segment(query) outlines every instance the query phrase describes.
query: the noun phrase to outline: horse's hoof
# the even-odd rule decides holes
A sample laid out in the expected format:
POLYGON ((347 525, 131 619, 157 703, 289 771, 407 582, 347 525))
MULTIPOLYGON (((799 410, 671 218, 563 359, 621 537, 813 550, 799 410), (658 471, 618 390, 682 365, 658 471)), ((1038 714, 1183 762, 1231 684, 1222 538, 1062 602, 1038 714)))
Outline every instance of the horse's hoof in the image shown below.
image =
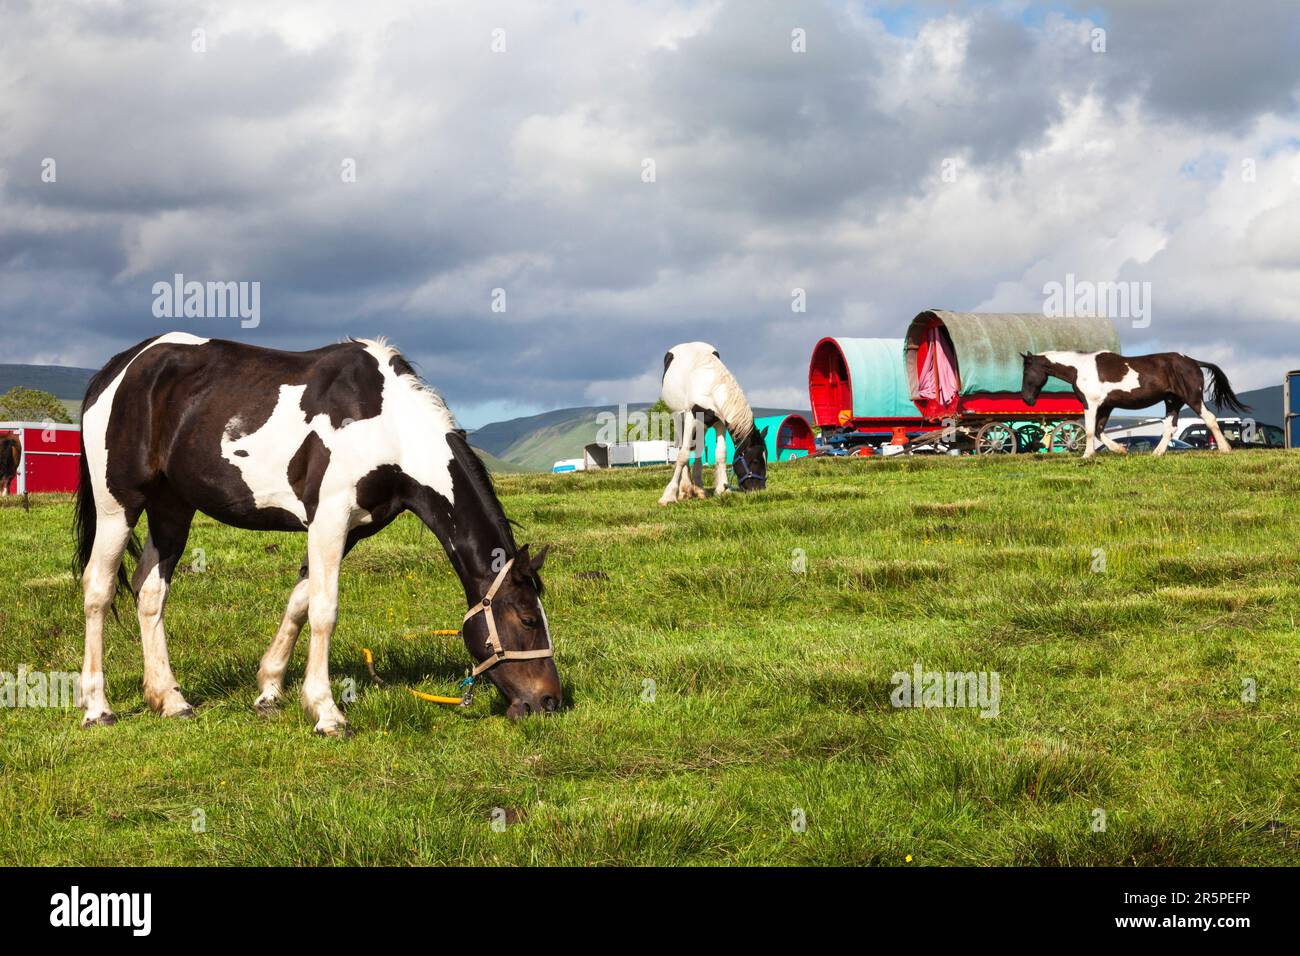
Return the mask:
POLYGON ((187 704, 181 709, 173 713, 164 713, 163 716, 171 718, 188 719, 192 718, 195 712, 192 706, 187 704))
POLYGON ((276 716, 279 712, 278 700, 274 698, 268 698, 266 699, 259 699, 255 702, 254 707, 255 713, 260 717, 267 718, 276 716))
POLYGON ((116 717, 112 712, 107 712, 95 718, 84 718, 80 725, 84 729, 97 726, 113 726, 117 721, 116 717))
POLYGON ((347 723, 344 723, 323 728, 319 727, 315 728, 314 733, 318 736, 342 739, 349 739, 355 734, 347 723))

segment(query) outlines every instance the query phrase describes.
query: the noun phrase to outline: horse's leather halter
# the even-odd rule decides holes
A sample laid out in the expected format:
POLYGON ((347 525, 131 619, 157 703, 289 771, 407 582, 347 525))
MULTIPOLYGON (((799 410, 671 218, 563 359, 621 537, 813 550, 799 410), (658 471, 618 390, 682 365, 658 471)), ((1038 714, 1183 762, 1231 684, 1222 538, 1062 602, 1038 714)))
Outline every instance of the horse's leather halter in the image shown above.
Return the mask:
POLYGON ((473 616, 481 612, 485 616, 488 634, 487 643, 493 653, 473 669, 471 677, 475 678, 503 660, 527 660, 553 657, 553 646, 551 646, 549 632, 547 635, 548 647, 537 650, 507 650, 502 646, 497 630, 492 605, 492 601, 513 565, 514 558, 510 558, 504 565, 481 601, 469 609, 463 619, 463 624, 467 624, 473 616))

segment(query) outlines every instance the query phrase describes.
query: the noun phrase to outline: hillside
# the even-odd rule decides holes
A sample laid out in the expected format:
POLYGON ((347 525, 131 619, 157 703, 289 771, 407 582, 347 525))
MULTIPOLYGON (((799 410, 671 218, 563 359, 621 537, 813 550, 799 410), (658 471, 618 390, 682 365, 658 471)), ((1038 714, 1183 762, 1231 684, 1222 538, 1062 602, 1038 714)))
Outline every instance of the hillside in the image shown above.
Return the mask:
MULTIPOLYGON (((617 406, 588 406, 560 409, 483 426, 471 433, 473 444, 516 466, 516 470, 549 471, 556 460, 581 456, 584 445, 597 440, 601 426, 597 417, 602 413, 617 413, 617 406)), ((808 411, 759 407, 754 410, 757 416, 787 414, 793 411, 808 417, 808 411)), ((629 412, 644 411, 650 407, 646 402, 627 405, 629 412)))
MULTIPOLYGON (((1265 388, 1242 392, 1238 396, 1243 402, 1251 407, 1249 414, 1262 423, 1276 425, 1280 427, 1284 425, 1284 397, 1282 384, 1265 388)), ((1239 413, 1224 410, 1223 415, 1235 416, 1239 413)), ((1212 406, 1217 414, 1219 414, 1217 407, 1212 406)))
POLYGON ((492 475, 524 473, 530 470, 503 460, 479 448, 471 446, 492 475))
POLYGON ((65 401, 80 402, 84 396, 87 385, 97 370, 82 368, 46 365, 0 364, 0 393, 18 386, 46 391, 65 401))
POLYGON ((88 382, 97 370, 93 369, 48 365, 0 364, 0 394, 14 387, 23 387, 42 390, 55 395, 62 403, 74 422, 79 421, 81 404, 88 382))

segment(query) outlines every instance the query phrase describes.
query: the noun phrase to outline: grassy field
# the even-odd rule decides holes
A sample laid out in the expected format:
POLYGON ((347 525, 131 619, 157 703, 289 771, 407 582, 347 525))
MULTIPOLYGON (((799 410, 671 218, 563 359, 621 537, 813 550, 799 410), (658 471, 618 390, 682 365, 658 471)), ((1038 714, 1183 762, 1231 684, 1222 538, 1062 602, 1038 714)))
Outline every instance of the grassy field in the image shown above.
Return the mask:
MULTIPOLYGON (((358 736, 346 741, 316 738, 296 702, 306 640, 290 666, 291 704, 270 721, 254 715, 255 671, 296 575, 303 538, 235 531, 200 518, 189 543, 205 552, 207 571, 176 576, 168 618, 173 667, 198 714, 189 722, 158 719, 141 702, 141 653, 130 604, 108 631, 106 676, 118 726, 80 731, 77 710, 0 709, 0 862, 27 864, 1294 864, 1300 861, 1297 606, 1300 602, 1300 454, 1262 452, 1141 457, 814 461, 774 466, 768 493, 657 508, 664 471, 504 477, 498 483, 508 513, 526 527, 519 540, 551 544, 547 606, 570 706, 559 717, 508 724, 493 690, 464 712, 414 700, 403 687, 449 694, 469 659, 459 640, 427 633, 459 624, 464 600, 435 539, 408 516, 356 550, 345 565, 333 661, 336 695, 355 680, 359 697, 345 709, 358 736), (1002 698, 996 718, 968 708, 895 709, 891 676, 918 662, 927 670, 998 673, 1002 698), (389 687, 368 684, 361 648, 371 647, 389 687), (510 823, 501 833, 490 824, 496 807, 510 823)), ((10 498, 0 504, 0 669, 80 670, 81 596, 70 577, 70 501, 45 498, 24 514, 10 498)))

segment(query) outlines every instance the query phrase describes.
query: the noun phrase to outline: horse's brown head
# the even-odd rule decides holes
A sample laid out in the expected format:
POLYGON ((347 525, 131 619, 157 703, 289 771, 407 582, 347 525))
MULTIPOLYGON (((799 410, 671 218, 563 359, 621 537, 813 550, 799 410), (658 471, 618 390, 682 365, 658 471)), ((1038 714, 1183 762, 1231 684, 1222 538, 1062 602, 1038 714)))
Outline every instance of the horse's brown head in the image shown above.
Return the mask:
POLYGON ((509 702, 506 715, 513 720, 532 714, 550 714, 559 710, 563 702, 561 685, 551 651, 551 638, 540 598, 543 589, 540 573, 546 554, 546 547, 531 557, 527 544, 499 569, 481 602, 470 608, 462 631, 466 647, 477 662, 474 675, 480 679, 485 677, 503 693, 509 702))
POLYGON ((1050 375, 1050 362, 1043 356, 1026 352, 1022 354, 1024 362, 1022 385, 1022 400, 1028 405, 1032 407, 1035 403, 1047 379, 1050 375))

